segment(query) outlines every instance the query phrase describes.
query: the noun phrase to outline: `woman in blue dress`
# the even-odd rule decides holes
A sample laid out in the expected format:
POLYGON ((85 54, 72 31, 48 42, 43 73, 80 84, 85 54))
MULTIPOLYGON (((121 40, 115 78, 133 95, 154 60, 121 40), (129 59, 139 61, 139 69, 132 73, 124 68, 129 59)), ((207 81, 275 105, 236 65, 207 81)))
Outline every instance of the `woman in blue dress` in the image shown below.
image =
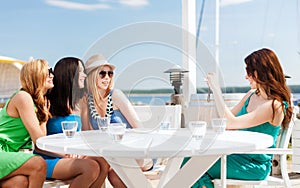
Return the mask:
MULTIPOLYGON (((207 77, 208 85, 212 89, 217 108, 219 115, 227 118, 227 129, 236 130, 244 130, 264 133, 271 135, 274 139, 273 147, 275 147, 276 140, 279 133, 280 127, 286 128, 291 120, 292 115, 291 96, 290 91, 286 84, 283 71, 279 61, 275 53, 269 49, 263 48, 252 53, 245 58, 246 70, 246 79, 250 82, 251 89, 233 109, 229 109, 224 102, 216 73, 208 73, 207 77)), ((261 180, 266 178, 270 174, 272 163, 272 155, 262 154, 235 154, 227 156, 227 178, 235 179, 254 180, 261 180)), ((220 159, 191 187, 208 188, 213 187, 212 180, 220 177, 220 159)), ((188 162, 189 158, 185 158, 184 164, 188 162)))
MULTIPOLYGON (((83 62, 79 58, 71 57, 66 57, 59 60, 56 64, 54 70, 54 74, 55 76, 53 81, 54 87, 47 96, 51 103, 50 111, 52 116, 47 123, 47 135, 62 133, 61 121, 78 121, 78 127, 77 131, 81 131, 81 126, 80 107, 82 99, 85 93, 85 80, 86 76, 83 62)), ((108 172, 109 166, 103 158, 99 157, 92 157, 71 155, 67 155, 56 153, 50 153, 39 154, 46 160, 47 166, 47 178, 63 180, 72 180, 69 187, 101 187, 104 182, 108 172)))

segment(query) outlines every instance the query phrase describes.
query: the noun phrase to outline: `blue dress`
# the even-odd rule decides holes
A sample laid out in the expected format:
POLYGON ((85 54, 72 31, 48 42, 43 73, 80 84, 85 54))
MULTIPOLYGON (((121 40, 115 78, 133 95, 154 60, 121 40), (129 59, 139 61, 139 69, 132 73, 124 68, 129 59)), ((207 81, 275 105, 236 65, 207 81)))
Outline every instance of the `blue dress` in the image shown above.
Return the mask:
MULTIPOLYGON (((81 121, 81 117, 78 115, 74 114, 70 114, 70 115, 63 117, 59 116, 50 118, 47 123, 47 135, 50 135, 59 133, 63 133, 61 125, 62 120, 63 121, 77 121, 78 123, 77 131, 81 131, 82 124, 81 121)), ((43 157, 45 160, 47 164, 47 171, 46 178, 51 179, 54 168, 57 163, 61 158, 62 157, 54 157, 42 154, 35 151, 33 152, 43 157)))
MULTIPOLYGON (((233 154, 227 156, 227 178, 231 179, 252 180, 263 180, 269 175, 271 170, 272 162, 273 155, 269 154, 233 154)), ((221 162, 220 159, 191 187, 196 188, 202 188, 202 186, 206 186, 208 188, 213 188, 214 186, 212 182, 213 179, 219 179, 220 177, 221 162)), ((267 122, 262 124, 261 124, 254 127, 248 128, 241 130, 257 132, 264 133, 272 136, 274 140, 272 147, 273 148, 275 147, 277 138, 280 130, 280 126, 274 126, 267 122)), ((248 113, 246 109, 249 103, 250 97, 254 94, 252 93, 245 102, 243 107, 237 115, 240 116, 248 113)), ((185 158, 182 165, 184 165, 190 158, 185 158)), ((288 105, 284 100, 285 109, 288 105)))

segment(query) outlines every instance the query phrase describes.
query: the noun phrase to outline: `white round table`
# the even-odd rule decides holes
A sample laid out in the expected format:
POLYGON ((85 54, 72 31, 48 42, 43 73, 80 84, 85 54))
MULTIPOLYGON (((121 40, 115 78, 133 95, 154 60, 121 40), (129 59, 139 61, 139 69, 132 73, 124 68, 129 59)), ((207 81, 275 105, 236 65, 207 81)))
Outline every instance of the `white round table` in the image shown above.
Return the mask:
MULTIPOLYGON (((122 141, 118 142, 113 141, 107 133, 103 133, 98 130, 77 132, 74 138, 66 139, 63 134, 58 134, 42 137, 37 140, 37 145, 40 149, 55 152, 69 154, 74 154, 90 156, 101 156, 105 158, 128 187, 146 187, 150 185, 138 166, 135 159, 142 158, 169 158, 169 161, 163 174, 160 180, 159 187, 189 187, 200 177, 205 173, 208 168, 212 165, 222 156, 234 153, 249 152, 267 148, 273 144, 273 138, 268 135, 254 132, 242 131, 226 131, 219 135, 210 130, 207 131, 205 137, 201 140, 194 140, 191 136, 191 132, 187 129, 165 130, 136 129, 127 131, 122 141), (188 163, 181 168, 180 165, 184 157, 191 157, 188 163)), ((226 165, 222 171, 226 176, 226 165)), ((225 181, 223 176, 223 182, 225 181)))

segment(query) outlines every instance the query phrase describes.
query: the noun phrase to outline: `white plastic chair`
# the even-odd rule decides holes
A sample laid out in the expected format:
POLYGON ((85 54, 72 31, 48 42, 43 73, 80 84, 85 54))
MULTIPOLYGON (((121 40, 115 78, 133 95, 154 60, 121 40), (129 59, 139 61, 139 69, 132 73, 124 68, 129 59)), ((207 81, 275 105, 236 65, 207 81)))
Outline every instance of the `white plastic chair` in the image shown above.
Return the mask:
POLYGON ((55 187, 56 188, 60 188, 61 186, 65 186, 70 184, 70 181, 54 180, 46 180, 44 183, 43 188, 51 188, 55 187))
MULTIPOLYGON (((141 106, 133 106, 138 116, 142 123, 144 128, 158 129, 161 123, 165 123, 169 124, 169 128, 172 129, 179 129, 181 126, 181 115, 182 109, 181 105, 145 105, 141 106)), ((166 161, 168 161, 168 158, 158 158, 154 165, 152 170, 144 172, 144 174, 148 179, 152 180, 159 179, 161 175, 164 170, 166 161)))
MULTIPOLYGON (((67 181, 57 180, 46 180, 44 183, 43 188, 57 188, 64 187, 68 186, 71 182, 71 180, 67 181)), ((105 188, 106 186, 105 182, 101 187, 101 188, 105 188)))
MULTIPOLYGON (((291 183, 288 175, 287 162, 287 156, 288 154, 292 154, 292 149, 288 149, 289 142, 295 122, 296 115, 297 111, 297 108, 294 108, 293 112, 294 110, 293 116, 288 128, 286 129, 281 129, 280 134, 278 137, 277 141, 276 148, 269 148, 262 150, 251 152, 248 153, 255 154, 270 154, 279 155, 280 161, 280 167, 282 178, 270 175, 264 180, 248 180, 228 179, 226 180, 226 184, 229 185, 244 185, 263 186, 280 185, 289 188, 291 187, 291 183)), ((216 179, 215 178, 214 183, 215 188, 221 187, 221 181, 220 179, 216 179)))
POLYGON ((165 122, 169 122, 169 128, 176 129, 180 128, 181 122, 181 114, 182 108, 181 110, 181 105, 161 105, 157 106, 153 105, 146 105, 142 106, 133 106, 138 116, 142 123, 145 128, 159 128, 160 123, 165 122))
MULTIPOLYGON (((184 109, 185 125, 185 127, 189 127, 188 126, 189 121, 206 121, 208 124, 209 127, 210 125, 211 118, 215 118, 219 117, 214 100, 214 97, 212 93, 210 96, 210 100, 208 101, 207 99, 208 95, 206 94, 192 94, 190 98, 189 104, 187 108, 184 109)), ((243 93, 227 93, 222 95, 226 104, 230 108, 234 106, 242 99, 245 94, 243 93)))

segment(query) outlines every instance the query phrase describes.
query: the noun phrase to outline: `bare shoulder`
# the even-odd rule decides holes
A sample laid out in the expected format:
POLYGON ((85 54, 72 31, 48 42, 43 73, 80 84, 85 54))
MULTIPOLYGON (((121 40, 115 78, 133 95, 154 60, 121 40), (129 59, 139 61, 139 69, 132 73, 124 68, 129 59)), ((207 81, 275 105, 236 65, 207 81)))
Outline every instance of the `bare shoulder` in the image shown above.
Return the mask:
POLYGON ((24 91, 19 91, 17 94, 12 97, 7 107, 7 112, 10 116, 15 117, 20 117, 20 113, 29 112, 34 110, 34 102, 30 94, 24 91))
POLYGON ((21 91, 19 92, 12 98, 12 102, 18 104, 18 105, 22 105, 23 103, 23 105, 32 104, 33 102, 33 100, 30 94, 25 91, 21 91))
POLYGON ((254 91, 253 89, 252 89, 248 91, 243 97, 240 102, 241 104, 245 104, 244 103, 254 91))
POLYGON ((274 103, 275 110, 279 112, 283 112, 282 104, 283 103, 277 100, 275 100, 274 103))
POLYGON ((88 102, 88 97, 89 96, 85 95, 79 100, 78 104, 79 102, 79 105, 86 105, 88 102))
POLYGON ((124 98, 126 98, 125 94, 119 89, 114 89, 112 95, 113 100, 118 100, 119 99, 124 100, 124 98))
POLYGON ((238 113, 244 105, 246 101, 249 97, 254 91, 253 90, 249 90, 243 97, 231 110, 231 112, 235 115, 239 114, 238 113))
POLYGON ((254 91, 255 93, 255 90, 251 89, 250 89, 243 98, 247 99, 254 91))
MULTIPOLYGON (((271 124, 276 126, 281 125, 282 122, 284 118, 284 108, 282 107, 282 103, 280 101, 276 100, 274 102, 274 120, 273 118, 270 122, 271 124)), ((273 109, 272 108, 273 100, 271 100, 268 102, 269 110, 273 109)))
POLYGON ((282 107, 282 103, 280 101, 276 100, 274 102, 274 110, 275 110, 273 113, 273 107, 272 109, 273 104, 273 100, 268 100, 268 101, 262 104, 261 104, 259 109, 260 109, 264 111, 264 114, 269 114, 273 116, 272 114, 275 113, 275 116, 280 117, 278 116, 284 115, 284 111, 282 107))
POLYGON ((130 103, 129 99, 126 96, 120 89, 114 89, 112 96, 113 103, 114 105, 114 109, 121 109, 125 107, 126 106, 128 107, 130 103))
POLYGON ((119 89, 114 89, 113 91, 113 95, 124 95, 124 93, 119 89))

